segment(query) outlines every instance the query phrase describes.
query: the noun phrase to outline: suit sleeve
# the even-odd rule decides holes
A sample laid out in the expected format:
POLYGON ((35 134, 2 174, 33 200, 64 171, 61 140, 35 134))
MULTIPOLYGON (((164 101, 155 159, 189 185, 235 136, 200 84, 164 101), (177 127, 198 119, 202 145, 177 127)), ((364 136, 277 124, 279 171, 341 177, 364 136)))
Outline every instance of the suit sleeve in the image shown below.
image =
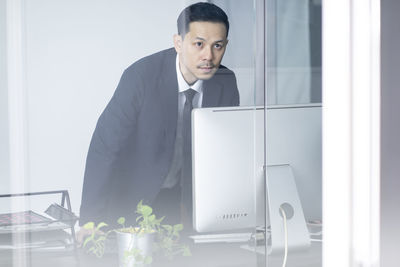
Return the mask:
POLYGON ((94 132, 91 141, 86 161, 82 194, 82 198, 80 212, 80 219, 79 224, 83 225, 87 222, 92 221, 98 223, 104 218, 109 197, 109 189, 111 188, 113 171, 116 166, 120 152, 124 147, 135 130, 138 115, 140 112, 144 91, 144 84, 140 76, 133 70, 128 68, 123 74, 116 90, 112 98, 99 118, 94 132))
POLYGON ((230 101, 230 106, 239 106, 240 104, 240 98, 239 91, 237 86, 237 82, 235 74, 234 75, 233 71, 231 76, 232 76, 230 80, 230 84, 229 88, 231 88, 232 89, 230 101))

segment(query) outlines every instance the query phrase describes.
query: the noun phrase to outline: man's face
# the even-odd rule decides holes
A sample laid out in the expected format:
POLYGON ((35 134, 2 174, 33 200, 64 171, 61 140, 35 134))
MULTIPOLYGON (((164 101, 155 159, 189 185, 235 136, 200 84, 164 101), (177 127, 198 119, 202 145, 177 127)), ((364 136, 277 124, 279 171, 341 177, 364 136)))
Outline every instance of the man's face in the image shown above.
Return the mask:
POLYGON ((184 78, 188 84, 192 84, 198 80, 205 80, 209 79, 214 75, 218 68, 225 52, 226 46, 228 42, 226 35, 226 26, 222 23, 206 22, 199 21, 189 23, 189 32, 185 35, 184 39, 178 35, 174 35, 174 45, 179 57, 180 69, 184 78))

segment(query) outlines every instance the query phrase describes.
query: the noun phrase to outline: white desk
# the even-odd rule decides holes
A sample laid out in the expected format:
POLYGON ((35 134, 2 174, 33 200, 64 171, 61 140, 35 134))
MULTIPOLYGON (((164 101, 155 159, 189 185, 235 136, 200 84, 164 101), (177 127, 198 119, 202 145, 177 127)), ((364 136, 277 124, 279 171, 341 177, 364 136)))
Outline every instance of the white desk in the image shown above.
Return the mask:
MULTIPOLYGON (((242 267, 282 267, 283 255, 268 256, 267 261, 264 255, 256 253, 240 248, 240 244, 233 243, 229 244, 191 244, 192 257, 178 257, 171 261, 155 258, 152 267, 242 267)), ((85 254, 82 250, 79 250, 77 258, 71 253, 26 253, 29 257, 27 261, 31 267, 75 267, 101 267, 118 266, 118 262, 117 255, 109 254, 100 259, 94 256, 85 254)), ((287 262, 287 267, 318 267, 322 266, 322 243, 312 243, 310 250, 299 252, 289 252, 287 262)), ((0 266, 12 266, 12 251, 0 251, 0 266)))

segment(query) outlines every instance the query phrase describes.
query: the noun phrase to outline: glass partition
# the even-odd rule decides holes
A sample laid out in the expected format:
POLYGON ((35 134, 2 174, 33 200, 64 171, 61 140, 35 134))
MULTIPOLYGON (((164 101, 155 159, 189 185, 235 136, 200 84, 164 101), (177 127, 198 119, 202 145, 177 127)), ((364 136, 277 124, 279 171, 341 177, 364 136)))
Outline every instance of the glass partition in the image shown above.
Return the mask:
POLYGON ((266 94, 265 109, 266 113, 265 136, 266 193, 267 205, 267 235, 269 239, 266 247, 267 266, 322 266, 322 122, 321 43, 321 1, 311 0, 292 1, 268 0, 265 2, 266 52, 265 90, 266 94))
MULTIPOLYGON (((264 266, 266 254, 254 252, 257 234, 263 237, 265 214, 256 212, 256 198, 265 203, 264 193, 254 193, 264 187, 263 163, 264 97, 264 1, 215 0, 202 2, 216 5, 226 13, 230 25, 226 43, 221 13, 201 14, 197 24, 189 24, 189 28, 178 34, 177 20, 183 9, 198 1, 71 1, 7 1, 7 40, 18 45, 7 48, 9 60, 5 65, 8 71, 7 92, 20 100, 8 103, 8 112, 1 110, 2 119, 8 116, 9 148, 10 170, 4 173, 7 183, 2 183, 0 235, 0 265, 19 266, 151 266, 264 266), (183 175, 187 170, 187 156, 186 93, 178 93, 186 84, 199 92, 193 99, 194 115, 208 109, 225 109, 234 122, 223 127, 224 136, 216 142, 230 140, 214 168, 198 167, 198 149, 193 150, 193 182, 188 184, 183 175), (120 228, 140 227, 139 233, 133 228, 127 240, 120 228), (228 176, 222 165, 244 174, 228 176), (240 124, 232 111, 245 111, 240 124), (221 64, 227 68, 218 68, 221 51, 226 49, 221 64), (225 153, 238 144, 236 153, 225 153), (197 181, 207 181, 204 187, 198 187, 197 181), (199 169, 209 172, 206 176, 197 173, 199 169), (205 16, 215 16, 210 24, 205 16), (138 247, 140 242, 154 245, 138 247), (14 70, 13 59, 20 65, 14 70), (70 219, 80 216, 79 223, 70 219), (219 174, 218 181, 209 179, 219 174), (138 242, 134 241, 133 234, 137 234, 138 242), (61 199, 52 193, 63 194, 61 199), (206 203, 202 210, 200 201, 206 203), (199 218, 210 219, 204 223, 199 218), (216 207, 218 214, 211 214, 216 207), (255 231, 260 224, 260 232, 255 231)), ((199 124, 192 120, 192 136, 208 137, 206 129, 198 135, 199 124)), ((217 136, 218 128, 211 128, 211 139, 217 136)), ((209 149, 211 145, 200 145, 200 149, 209 149)))
POLYGON ((2 142, 8 150, 2 152, 1 176, 7 177, 1 184, 1 216, 9 215, 8 222, 0 222, 0 264, 16 266, 79 266, 122 266, 136 261, 157 266, 280 266, 321 266, 321 178, 321 0, 284 1, 278 0, 215 0, 201 2, 216 5, 226 13, 229 21, 229 35, 222 34, 226 28, 219 15, 208 24, 203 17, 178 35, 177 20, 182 10, 197 1, 72 1, 20 0, 1 5, 1 28, 6 28, 7 34, 1 37, 1 54, 7 54, 7 61, 1 61, 1 69, 7 69, 6 90, 1 90, 2 99, 1 119, 7 127, 2 142), (138 250, 133 239, 123 239, 116 230, 130 225, 139 226, 153 234, 145 240, 155 245, 138 250), (186 108, 186 85, 199 93, 194 96, 192 118, 184 116, 186 108), (41 192, 67 192, 68 201, 51 196, 42 196, 41 192), (37 221, 40 227, 26 228, 21 226, 28 219, 37 221), (81 220, 70 229, 70 219, 79 216, 81 220), (193 174, 192 181, 182 178, 186 172, 193 174), (54 237, 62 232, 62 236, 55 247, 54 237), (129 249, 119 249, 118 244, 127 243, 129 249), (12 195, 21 193, 36 193, 32 195, 12 195), (10 222, 22 214, 23 218, 10 222), (220 63, 227 68, 216 68, 220 63))
POLYGON ((292 104, 319 103, 322 101, 321 94, 322 90, 321 75, 321 1, 317 0, 305 0, 290 2, 291 1, 266 0, 267 56, 267 101, 268 105, 281 104, 292 104))

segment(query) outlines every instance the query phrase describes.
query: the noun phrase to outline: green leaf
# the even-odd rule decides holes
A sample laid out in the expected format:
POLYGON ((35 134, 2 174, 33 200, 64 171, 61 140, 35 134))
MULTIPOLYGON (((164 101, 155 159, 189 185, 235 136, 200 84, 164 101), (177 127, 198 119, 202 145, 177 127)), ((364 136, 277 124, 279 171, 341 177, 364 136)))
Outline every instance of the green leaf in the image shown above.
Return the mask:
POLYGON ((136 209, 139 214, 142 209, 143 203, 142 205, 142 200, 139 200, 141 201, 137 204, 137 208, 136 209))
POLYGON ((151 264, 153 260, 151 256, 146 256, 144 259, 144 264, 146 265, 150 265, 151 264))
POLYGON ((167 233, 171 233, 173 229, 174 228, 170 225, 162 225, 164 229, 165 229, 169 232, 167 233))
POLYGON ((154 222, 155 220, 155 215, 153 214, 149 216, 149 220, 150 222, 154 222))
POLYGON ((144 259, 143 255, 139 252, 135 254, 134 257, 136 261, 142 262, 144 259))
POLYGON ((125 217, 120 217, 117 221, 117 223, 123 226, 124 226, 125 222, 125 217))
POLYGON ((133 255, 135 255, 136 256, 141 254, 141 250, 138 248, 135 247, 131 250, 133 251, 133 255))
POLYGON ((143 204, 141 211, 141 214, 142 212, 143 216, 147 216, 146 217, 151 215, 152 213, 152 208, 150 206, 144 205, 143 204))
POLYGON ((177 231, 178 232, 183 230, 183 224, 177 224, 175 225, 174 226, 174 231, 177 231))
POLYGON ((127 250, 125 251, 124 252, 124 258, 128 258, 129 256, 133 255, 133 252, 127 250))
POLYGON ((159 219, 158 220, 158 224, 159 224, 164 220, 165 216, 164 216, 159 219))
POLYGON ((87 230, 94 229, 94 224, 95 226, 94 222, 90 222, 86 223, 83 227, 85 229, 89 229, 87 230))
POLYGON ((168 247, 166 248, 171 247, 172 247, 173 243, 173 240, 169 238, 164 238, 163 242, 165 247, 168 247))
POLYGON ((83 244, 84 249, 88 243, 89 242, 93 240, 93 238, 94 237, 90 236, 86 238, 83 244))
POLYGON ((103 222, 101 222, 97 225, 96 230, 102 229, 100 228, 104 227, 109 225, 103 222))
POLYGON ((191 252, 189 248, 185 246, 183 249, 183 254, 181 255, 186 256, 192 256, 191 252))

